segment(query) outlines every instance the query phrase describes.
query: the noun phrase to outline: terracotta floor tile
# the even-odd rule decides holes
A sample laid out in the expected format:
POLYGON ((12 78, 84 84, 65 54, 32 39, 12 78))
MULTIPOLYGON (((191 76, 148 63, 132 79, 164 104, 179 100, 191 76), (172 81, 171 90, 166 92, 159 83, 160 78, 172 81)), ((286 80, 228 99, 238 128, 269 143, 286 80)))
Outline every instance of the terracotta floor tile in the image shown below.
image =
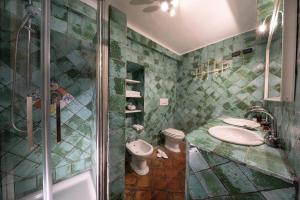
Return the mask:
POLYGON ((152 167, 155 168, 164 168, 164 164, 162 159, 154 159, 156 160, 152 160, 152 167))
POLYGON ((153 151, 152 155, 148 158, 151 160, 152 160, 156 159, 157 153, 157 149, 156 147, 153 151))
POLYGON ((152 194, 152 200, 167 200, 168 198, 168 193, 165 191, 154 191, 152 194))
POLYGON ((184 170, 185 168, 186 163, 185 160, 174 160, 172 161, 173 163, 173 168, 177 169, 178 170, 184 170))
POLYGON ((151 185, 151 177, 147 175, 145 176, 140 176, 137 180, 137 185, 136 183, 137 188, 145 188, 149 187, 150 189, 151 185))
POLYGON ((186 171, 184 170, 179 170, 177 174, 177 178, 181 178, 181 179, 185 180, 185 175, 186 171))
POLYGON ((133 192, 130 190, 125 190, 124 195, 125 195, 125 199, 128 200, 134 200, 133 192))
POLYGON ((172 161, 174 159, 170 158, 168 159, 167 159, 163 161, 164 167, 166 169, 168 169, 173 168, 172 161))
POLYGON ((138 176, 132 173, 129 174, 126 174, 125 179, 125 185, 133 186, 136 185, 138 177, 136 177, 138 176))
POLYGON ((168 186, 168 190, 171 192, 184 192, 185 188, 185 184, 183 180, 175 178, 174 178, 170 180, 168 186))
POLYGON ((157 177, 165 177, 166 175, 165 169, 161 168, 152 168, 151 171, 151 175, 157 177))
POLYGON ((152 177, 152 188, 155 190, 166 190, 168 185, 168 183, 170 179, 169 179, 162 177, 152 177))
POLYGON ((172 178, 177 177, 178 172, 179 173, 177 169, 166 169, 165 171, 166 177, 172 178))
POLYGON ((185 198, 185 194, 183 193, 173 193, 173 200, 184 200, 185 198))
POLYGON ((156 148, 147 161, 151 172, 145 176, 140 176, 135 173, 130 167, 128 161, 126 164, 125 187, 125 200, 145 200, 149 199, 156 200, 180 200, 184 199, 185 181, 185 168, 186 160, 185 147, 183 142, 180 146, 182 152, 176 153, 170 151, 164 147, 158 147, 167 153, 169 159, 156 158, 156 148))
POLYGON ((149 191, 136 191, 135 196, 135 200, 151 200, 151 192, 149 191))

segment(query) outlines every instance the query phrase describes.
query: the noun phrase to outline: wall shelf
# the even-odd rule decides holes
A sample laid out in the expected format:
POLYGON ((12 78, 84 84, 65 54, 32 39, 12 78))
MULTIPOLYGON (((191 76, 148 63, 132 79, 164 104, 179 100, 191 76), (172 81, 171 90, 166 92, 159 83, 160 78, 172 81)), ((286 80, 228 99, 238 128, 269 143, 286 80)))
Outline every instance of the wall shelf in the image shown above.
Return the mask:
POLYGON ((126 98, 142 98, 142 96, 126 96, 126 98))
POLYGON ((127 114, 134 113, 139 113, 143 111, 141 110, 125 110, 126 115, 127 114))
POLYGON ((126 69, 127 74, 127 78, 125 79, 126 85, 126 107, 124 108, 126 116, 125 123, 126 127, 131 127, 135 124, 139 124, 143 125, 144 123, 144 79, 145 81, 144 67, 135 63, 129 62, 127 62, 126 69), (129 110, 127 109, 127 105, 132 105, 136 106, 136 110, 129 110))
POLYGON ((124 80, 127 82, 125 83, 132 84, 138 84, 142 82, 140 81, 128 79, 124 80))

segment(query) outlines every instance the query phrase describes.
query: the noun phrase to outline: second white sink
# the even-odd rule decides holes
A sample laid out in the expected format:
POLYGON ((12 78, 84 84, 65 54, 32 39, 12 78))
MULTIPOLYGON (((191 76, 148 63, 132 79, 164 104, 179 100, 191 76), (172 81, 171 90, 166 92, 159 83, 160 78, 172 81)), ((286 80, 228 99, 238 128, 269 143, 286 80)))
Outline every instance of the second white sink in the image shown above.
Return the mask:
POLYGON ((224 121, 224 122, 231 125, 234 125, 242 127, 255 128, 261 127, 260 126, 260 124, 254 121, 240 118, 227 118, 222 120, 224 121))
POLYGON ((260 145, 264 143, 264 141, 263 137, 252 131, 232 126, 217 126, 213 127, 208 130, 209 134, 218 139, 227 142, 235 144, 237 144, 249 146, 256 146, 260 145))

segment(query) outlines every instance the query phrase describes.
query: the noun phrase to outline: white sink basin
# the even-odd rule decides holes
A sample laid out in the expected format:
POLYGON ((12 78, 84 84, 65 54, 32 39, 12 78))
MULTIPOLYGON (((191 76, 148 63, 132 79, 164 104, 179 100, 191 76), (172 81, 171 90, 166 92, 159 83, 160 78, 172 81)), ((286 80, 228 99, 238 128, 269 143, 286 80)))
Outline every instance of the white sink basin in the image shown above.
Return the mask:
POLYGON ((227 118, 222 120, 224 121, 224 122, 228 124, 239 126, 241 127, 256 128, 260 127, 260 124, 254 121, 245 119, 237 118, 227 118))
POLYGON ((260 145, 264 143, 264 141, 263 137, 252 131, 237 127, 231 126, 216 126, 214 127, 213 127, 208 130, 209 134, 218 139, 227 142, 231 143, 236 144, 251 146, 255 146, 260 145))

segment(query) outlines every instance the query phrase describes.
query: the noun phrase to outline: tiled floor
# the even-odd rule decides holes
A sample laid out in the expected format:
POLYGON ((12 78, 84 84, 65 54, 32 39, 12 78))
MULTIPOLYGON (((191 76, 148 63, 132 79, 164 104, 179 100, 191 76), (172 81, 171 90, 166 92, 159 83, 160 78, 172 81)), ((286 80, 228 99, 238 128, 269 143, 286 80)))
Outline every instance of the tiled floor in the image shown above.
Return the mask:
POLYGON ((126 165, 125 190, 125 199, 128 200, 184 200, 185 192, 185 168, 186 160, 185 145, 183 142, 180 147, 182 152, 176 153, 171 152, 163 147, 159 148, 166 152, 169 157, 168 159, 158 158, 156 156, 156 148, 148 161, 148 165, 151 171, 147 175, 143 176, 138 176, 130 167, 128 162, 126 165))

